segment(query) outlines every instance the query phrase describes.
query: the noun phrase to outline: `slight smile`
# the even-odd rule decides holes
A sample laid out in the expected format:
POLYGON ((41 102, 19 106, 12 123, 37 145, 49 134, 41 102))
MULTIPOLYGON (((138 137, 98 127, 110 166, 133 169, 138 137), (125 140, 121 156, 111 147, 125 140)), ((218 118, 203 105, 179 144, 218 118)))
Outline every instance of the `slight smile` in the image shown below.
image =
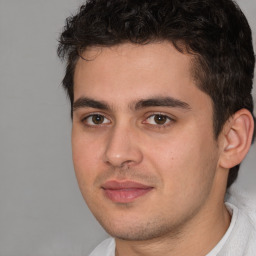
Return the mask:
POLYGON ((154 187, 131 181, 122 181, 110 180, 112 181, 108 181, 102 185, 102 189, 104 190, 104 195, 109 199, 114 202, 119 203, 128 203, 134 201, 135 199, 144 195, 151 191, 154 187))

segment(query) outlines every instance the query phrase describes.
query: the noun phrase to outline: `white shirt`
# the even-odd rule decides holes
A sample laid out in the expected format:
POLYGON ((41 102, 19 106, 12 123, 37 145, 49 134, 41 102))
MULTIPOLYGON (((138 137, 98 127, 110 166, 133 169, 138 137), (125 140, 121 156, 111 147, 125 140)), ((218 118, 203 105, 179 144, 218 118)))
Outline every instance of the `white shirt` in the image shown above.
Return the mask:
MULTIPOLYGON (((225 203, 232 217, 230 225, 228 229, 223 237, 219 242, 206 256, 256 256, 256 208, 255 201, 250 202, 249 200, 242 195, 231 195, 233 196, 228 195, 229 199, 228 198, 229 203, 225 203), (250 205, 251 202, 254 205, 250 205)), ((98 245, 95 249, 89 256, 115 256, 115 242, 114 238, 108 238, 98 245)))

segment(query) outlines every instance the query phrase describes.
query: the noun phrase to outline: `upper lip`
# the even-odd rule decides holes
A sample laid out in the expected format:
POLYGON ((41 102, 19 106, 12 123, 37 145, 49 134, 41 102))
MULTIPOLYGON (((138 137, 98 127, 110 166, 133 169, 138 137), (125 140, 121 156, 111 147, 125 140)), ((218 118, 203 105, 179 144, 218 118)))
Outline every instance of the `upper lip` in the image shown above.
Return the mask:
POLYGON ((146 185, 138 182, 132 181, 122 181, 113 180, 105 182, 102 186, 103 189, 117 190, 124 189, 147 189, 152 188, 152 186, 146 185))

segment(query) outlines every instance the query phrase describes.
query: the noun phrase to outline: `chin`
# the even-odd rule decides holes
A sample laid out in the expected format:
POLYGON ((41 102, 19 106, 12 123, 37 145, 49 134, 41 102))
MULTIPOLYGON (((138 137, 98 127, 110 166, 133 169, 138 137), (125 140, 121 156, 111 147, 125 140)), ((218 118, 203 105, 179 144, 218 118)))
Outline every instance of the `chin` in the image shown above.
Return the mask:
POLYGON ((177 225, 176 227, 163 221, 161 221, 161 218, 156 218, 155 220, 147 221, 144 217, 142 221, 137 218, 135 218, 131 221, 126 220, 128 219, 122 218, 118 221, 114 221, 114 217, 112 220, 103 219, 98 219, 99 222, 108 234, 111 236, 121 240, 132 241, 144 241, 166 236, 172 236, 177 237, 178 232, 177 231, 177 225))

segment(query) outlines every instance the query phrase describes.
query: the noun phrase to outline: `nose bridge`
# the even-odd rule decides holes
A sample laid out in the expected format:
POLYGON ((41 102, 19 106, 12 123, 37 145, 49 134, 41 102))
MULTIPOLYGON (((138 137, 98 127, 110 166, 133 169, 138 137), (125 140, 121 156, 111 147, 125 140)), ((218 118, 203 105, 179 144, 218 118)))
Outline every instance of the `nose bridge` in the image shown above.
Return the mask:
POLYGON ((140 150, 138 142, 137 144, 136 128, 132 128, 128 123, 119 123, 114 126, 108 136, 106 146, 104 160, 109 164, 115 167, 121 167, 126 164, 135 165, 139 163, 142 159, 142 153, 140 150))

